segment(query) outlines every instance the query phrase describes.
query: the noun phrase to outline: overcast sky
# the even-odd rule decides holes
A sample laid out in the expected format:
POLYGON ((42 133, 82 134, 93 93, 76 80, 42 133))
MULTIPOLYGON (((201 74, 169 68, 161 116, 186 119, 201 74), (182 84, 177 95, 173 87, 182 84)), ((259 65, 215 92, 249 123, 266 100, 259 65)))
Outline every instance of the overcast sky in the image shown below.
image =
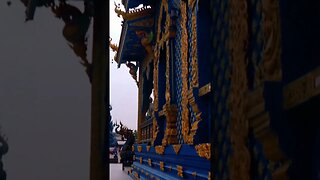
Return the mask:
MULTIPOLYGON (((0 2, 0 38, 0 123, 2 130, 9 138, 9 153, 3 157, 4 166, 9 180, 85 180, 89 179, 90 129, 90 107, 91 103, 90 85, 83 67, 79 64, 79 60, 68 46, 66 40, 62 37, 63 22, 53 16, 50 10, 46 8, 37 8, 34 21, 25 23, 24 6, 18 0, 13 2, 9 8, 4 0, 0 2)), ((111 104, 114 108, 111 112, 114 120, 122 121, 130 128, 136 129, 137 109, 137 88, 125 65, 118 69, 114 62, 110 67, 110 91, 111 104)), ((121 30, 120 19, 112 14, 111 33, 114 42, 118 43, 121 30)), ((89 35, 89 44, 92 39, 91 29, 89 35)), ((89 47, 89 56, 91 59, 91 47, 89 47)), ((113 14, 113 1, 110 1, 113 14)), ((81 6, 81 2, 76 4, 81 6)))

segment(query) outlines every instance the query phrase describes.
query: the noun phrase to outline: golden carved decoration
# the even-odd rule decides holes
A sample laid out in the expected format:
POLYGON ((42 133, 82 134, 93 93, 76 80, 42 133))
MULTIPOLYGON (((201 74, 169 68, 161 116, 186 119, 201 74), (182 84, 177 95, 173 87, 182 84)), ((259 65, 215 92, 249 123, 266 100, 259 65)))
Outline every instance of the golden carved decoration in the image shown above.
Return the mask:
POLYGON ((141 38, 141 44, 145 49, 149 58, 150 60, 150 58, 154 58, 154 54, 152 46, 151 42, 152 44, 153 36, 154 36, 152 31, 149 32, 149 33, 145 31, 139 30, 138 30, 135 32, 138 37, 141 38))
POLYGON ((160 170, 163 171, 164 171, 164 162, 162 161, 160 161, 160 170))
POLYGON ((113 52, 117 52, 116 53, 113 59, 118 63, 119 63, 119 60, 117 58, 117 54, 119 47, 115 44, 114 44, 110 41, 112 41, 112 38, 109 37, 109 46, 112 50, 113 52))
POLYGON ((232 64, 231 75, 231 91, 229 97, 229 107, 231 112, 230 135, 230 140, 233 147, 233 153, 229 162, 230 174, 231 179, 244 180, 250 180, 250 164, 251 158, 246 143, 249 128, 248 126, 248 122, 245 111, 246 109, 246 102, 245 95, 247 91, 247 73, 246 69, 247 63, 246 55, 248 40, 248 26, 247 22, 248 18, 247 9, 247 0, 230 0, 228 5, 229 9, 228 11, 229 21, 229 37, 228 41, 230 58, 232 64))
POLYGON ((284 108, 287 109, 291 108, 304 102, 313 97, 320 94, 320 67, 318 67, 318 68, 294 81, 285 86, 283 91, 284 99, 284 108))
POLYGON ((137 146, 138 153, 139 152, 143 151, 142 150, 142 146, 137 146))
POLYGON ((177 174, 178 176, 183 178, 183 167, 179 165, 177 165, 177 172, 178 170, 177 174))
POLYGON ((143 160, 141 156, 139 159, 140 160, 140 164, 142 164, 143 160))
POLYGON ((177 107, 174 105, 168 105, 167 103, 163 106, 163 110, 166 117, 166 127, 164 137, 162 140, 162 145, 164 146, 168 144, 174 144, 178 143, 177 134, 177 128, 176 124, 177 116, 177 107))
POLYGON ((132 146, 132 151, 134 151, 134 146, 132 146))
POLYGON ((204 144, 200 144, 195 146, 195 148, 197 152, 197 153, 199 156, 207 159, 210 160, 211 156, 211 145, 210 143, 206 143, 204 144))
MULTIPOLYGON (((188 0, 188 5, 191 9, 195 9, 194 8, 197 0, 188 0)), ((194 31, 193 30, 193 32, 194 32, 194 31)))
POLYGON ((146 146, 147 153, 148 152, 150 151, 150 147, 152 146, 146 146))
POLYGON ((192 79, 191 88, 200 86, 199 85, 198 68, 198 55, 197 48, 198 50, 197 39, 197 15, 196 17, 197 12, 195 11, 193 11, 191 21, 192 19, 192 32, 193 32, 191 37, 192 39, 192 43, 191 47, 192 47, 191 53, 192 59, 192 70, 191 75, 192 73, 192 79))
POLYGON ((169 104, 170 104, 171 99, 170 94, 170 52, 169 41, 166 41, 166 70, 165 74, 166 80, 166 88, 165 95, 166 103, 169 104))
POLYGON ((199 89, 199 94, 197 95, 202 96, 209 93, 210 91, 211 93, 211 83, 209 83, 205 85, 199 89))
POLYGON ((163 155, 165 150, 165 146, 161 146, 159 145, 160 146, 155 146, 155 150, 157 154, 162 155, 163 155))
POLYGON ((179 152, 181 148, 181 144, 177 144, 179 145, 172 145, 173 148, 176 154, 179 154, 179 152))
POLYGON ((152 166, 152 161, 149 157, 148 161, 148 165, 151 166, 152 166))
POLYGON ((262 10, 263 32, 264 41, 263 56, 263 75, 265 76, 265 80, 274 81, 279 81, 282 79, 281 60, 281 40, 280 33, 281 35, 280 26, 280 18, 279 1, 275 0, 262 0, 262 10))
POLYGON ((153 143, 153 145, 156 138, 159 131, 159 128, 157 124, 156 118, 153 116, 153 129, 152 127, 153 131, 153 141, 152 139, 153 143))
POLYGON ((188 99, 187 95, 188 91, 188 41, 187 20, 187 6, 185 2, 181 0, 180 4, 181 16, 181 22, 180 22, 182 30, 181 35, 181 67, 182 73, 181 71, 182 87, 182 98, 181 102, 182 108, 182 130, 183 138, 185 142, 188 142, 189 126, 189 118, 188 99))
POLYGON ((147 16, 152 14, 153 13, 153 9, 150 7, 146 6, 140 7, 142 8, 135 9, 131 11, 127 12, 121 10, 120 8, 120 4, 117 5, 115 2, 115 8, 114 10, 117 14, 119 18, 120 16, 121 15, 123 19, 127 20, 131 20, 141 17, 147 16))

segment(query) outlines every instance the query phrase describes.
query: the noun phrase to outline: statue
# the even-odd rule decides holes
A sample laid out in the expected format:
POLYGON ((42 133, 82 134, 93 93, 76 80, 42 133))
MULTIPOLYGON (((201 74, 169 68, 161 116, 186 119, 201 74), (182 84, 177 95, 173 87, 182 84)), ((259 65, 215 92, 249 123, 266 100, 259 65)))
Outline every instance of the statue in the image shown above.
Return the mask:
POLYGON ((0 180, 6 180, 6 173, 3 169, 3 167, 2 156, 8 152, 8 142, 7 144, 8 138, 4 136, 6 135, 1 134, 1 126, 0 128, 0 180))
POLYGON ((135 137, 133 133, 133 130, 129 129, 126 127, 120 122, 120 131, 119 128, 119 124, 116 124, 116 130, 115 128, 116 133, 121 135, 123 140, 125 137, 126 141, 125 144, 124 144, 120 153, 121 160, 120 161, 122 164, 122 168, 124 171, 124 166, 130 166, 133 162, 133 158, 134 152, 132 151, 132 147, 135 142, 135 137))
POLYGON ((138 67, 132 63, 131 62, 127 62, 126 65, 130 70, 129 71, 129 72, 134 80, 136 81, 137 85, 138 87, 139 85, 139 83, 137 79, 137 75, 138 67))

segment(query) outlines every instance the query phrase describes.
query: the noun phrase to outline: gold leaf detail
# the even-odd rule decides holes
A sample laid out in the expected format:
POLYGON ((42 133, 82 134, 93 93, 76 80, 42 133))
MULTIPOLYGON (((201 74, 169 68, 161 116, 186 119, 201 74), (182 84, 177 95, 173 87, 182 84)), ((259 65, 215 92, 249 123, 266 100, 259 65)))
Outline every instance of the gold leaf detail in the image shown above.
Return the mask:
POLYGON ((181 145, 180 144, 178 145, 174 145, 172 146, 176 154, 179 154, 180 148, 181 150, 181 145))
POLYGON ((200 144, 195 146, 195 148, 199 156, 207 159, 210 160, 211 156, 211 145, 210 143, 206 143, 204 144, 200 144))

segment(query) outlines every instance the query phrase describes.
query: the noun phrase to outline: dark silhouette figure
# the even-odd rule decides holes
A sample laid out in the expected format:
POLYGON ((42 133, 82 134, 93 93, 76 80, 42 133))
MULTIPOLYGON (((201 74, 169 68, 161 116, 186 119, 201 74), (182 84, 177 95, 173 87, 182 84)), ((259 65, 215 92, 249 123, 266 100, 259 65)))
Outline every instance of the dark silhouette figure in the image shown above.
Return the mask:
POLYGON ((73 6, 68 4, 64 1, 60 1, 58 6, 55 5, 50 8, 57 18, 62 19, 65 24, 63 31, 63 35, 65 39, 69 42, 68 44, 73 50, 76 55, 81 58, 80 62, 85 68, 85 70, 89 78, 90 82, 92 82, 92 64, 88 61, 87 56, 87 41, 86 34, 88 30, 90 24, 93 11, 91 5, 85 2, 85 9, 83 13, 77 8, 73 6))
POLYGON ((8 139, 4 136, 6 135, 1 134, 1 130, 0 132, 0 180, 6 180, 6 173, 3 168, 2 156, 8 152, 8 145, 7 141, 8 139))

